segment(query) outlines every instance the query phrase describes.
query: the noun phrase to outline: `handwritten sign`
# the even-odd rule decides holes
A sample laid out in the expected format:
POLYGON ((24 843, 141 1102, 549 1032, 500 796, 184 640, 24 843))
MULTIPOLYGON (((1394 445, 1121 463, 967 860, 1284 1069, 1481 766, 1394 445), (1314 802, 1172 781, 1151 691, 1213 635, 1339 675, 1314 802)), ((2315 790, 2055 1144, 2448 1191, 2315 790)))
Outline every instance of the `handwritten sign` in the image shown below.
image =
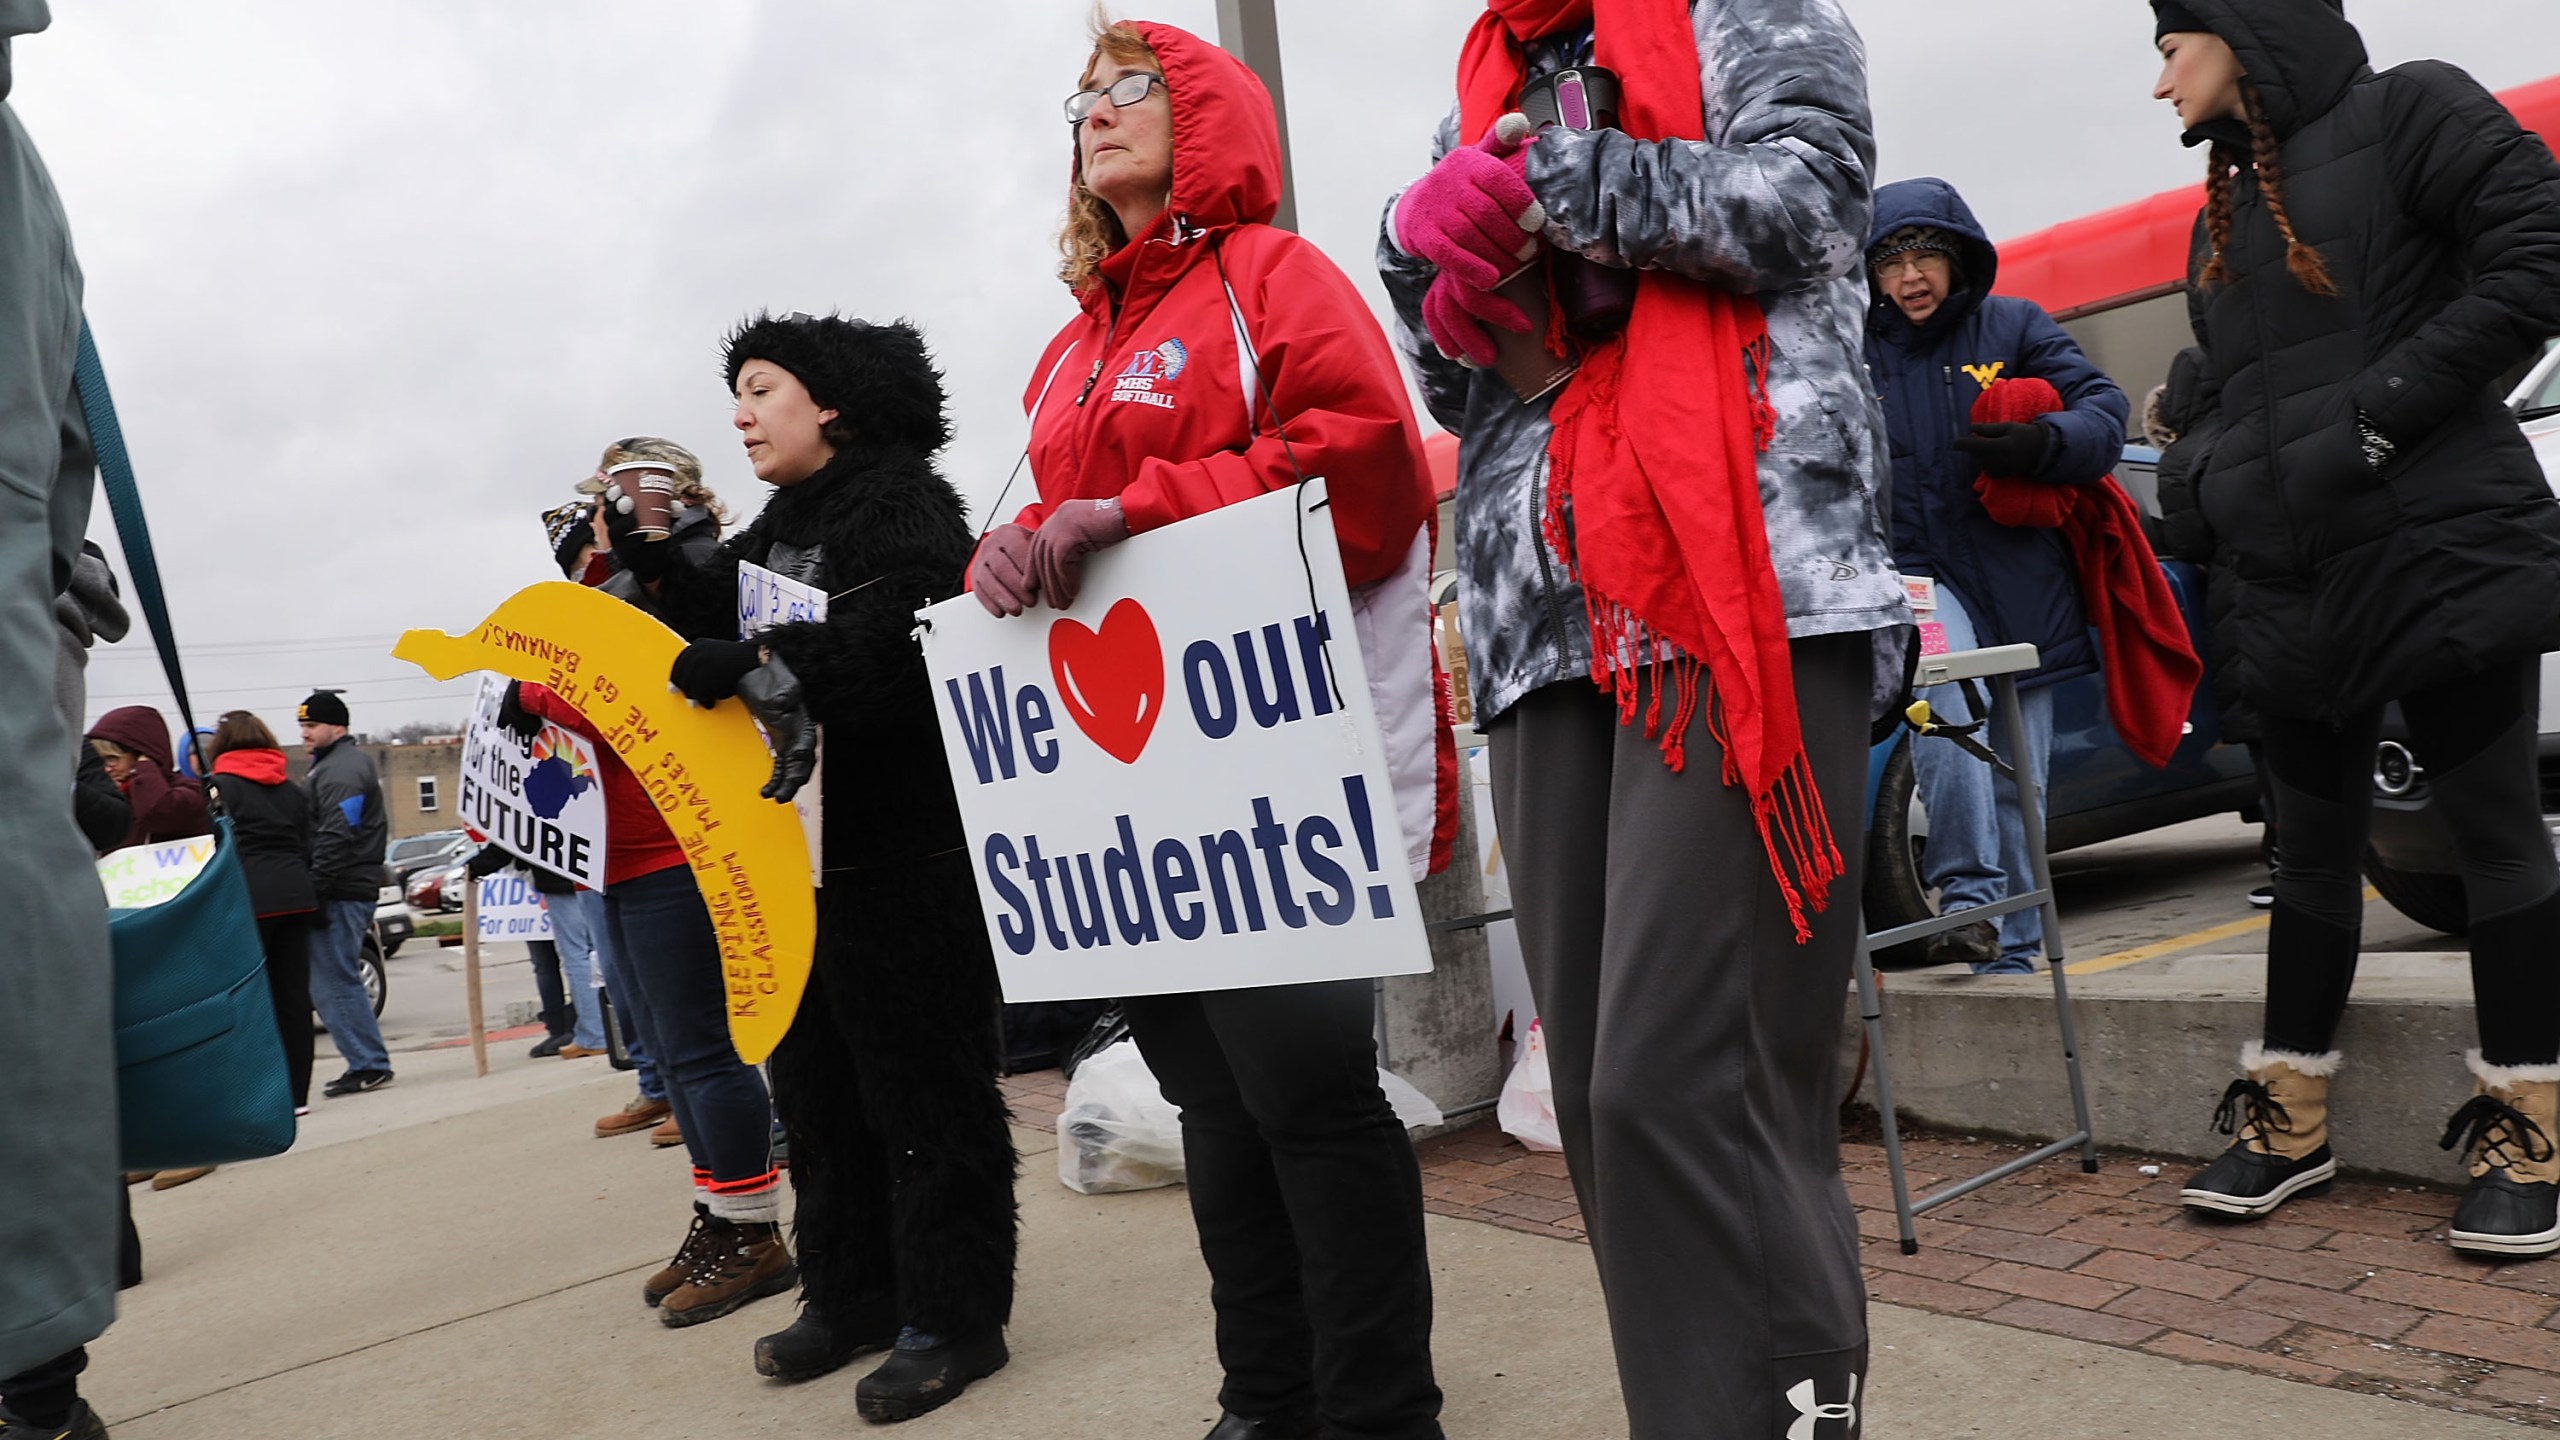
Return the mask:
POLYGON ((465 734, 455 813, 473 840, 495 844, 520 859, 592 889, 602 888, 606 846, 606 817, 600 768, 591 742, 562 726, 548 724, 529 742, 498 723, 498 714, 508 682, 506 677, 484 673, 465 734))
POLYGON ((567 582, 547 582, 520 591, 465 635, 413 629, 391 651, 440 680, 481 668, 546 686, 597 728, 634 774, 680 844, 716 931, 722 959, 732 1046, 749 1063, 763 1061, 786 1032, 806 982, 815 931, 814 893, 807 883, 805 847, 794 812, 759 795, 771 772, 771 755, 743 705, 731 699, 707 711, 670 692, 665 679, 684 642, 660 621, 599 591, 567 582))
POLYGON ((96 862, 109 909, 140 909, 171 900, 210 863, 216 848, 216 837, 208 835, 188 839, 126 848, 109 853, 96 862))
POLYGON ((476 912, 480 938, 483 942, 547 940, 554 938, 544 896, 534 886, 529 874, 517 866, 479 878, 476 912))
POLYGON ((1089 558, 1077 605, 999 621, 966 595, 926 610, 925 652, 1005 996, 1013 1002, 1271 985, 1423 972, 1431 962, 1321 481, 1187 519, 1089 558))
MULTIPOLYGON (((828 617, 829 598, 824 591, 749 562, 740 562, 738 578, 739 639, 745 640, 778 625, 801 622, 823 623, 828 617)), ((824 871, 822 834, 823 733, 808 779, 792 800, 807 842, 813 886, 823 886, 824 871)))

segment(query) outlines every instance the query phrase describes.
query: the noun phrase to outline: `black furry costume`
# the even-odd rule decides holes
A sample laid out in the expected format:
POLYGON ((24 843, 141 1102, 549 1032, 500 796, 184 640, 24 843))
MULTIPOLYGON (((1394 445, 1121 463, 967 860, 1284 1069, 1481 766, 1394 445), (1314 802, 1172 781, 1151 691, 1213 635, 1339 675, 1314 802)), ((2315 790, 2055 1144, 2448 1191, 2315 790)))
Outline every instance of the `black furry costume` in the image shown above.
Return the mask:
POLYGON ((695 639, 735 634, 737 564, 753 561, 829 594, 829 620, 780 626, 757 637, 796 672, 825 741, 823 866, 814 964, 796 1019, 770 1061, 774 1096, 789 1137, 803 1299, 841 1334, 891 1334, 901 1324, 950 1338, 993 1332, 1009 1319, 1016 1254, 1015 1156, 998 1087, 1000 993, 921 651, 913 636, 916 609, 958 593, 974 543, 961 498, 930 462, 947 438, 940 379, 916 331, 904 325, 860 326, 858 342, 813 349, 802 327, 826 322, 758 319, 730 342, 727 369, 733 383, 744 360, 768 359, 802 377, 822 406, 839 410, 834 460, 806 481, 778 489, 761 515, 699 568, 679 565, 661 584, 679 629, 695 639))

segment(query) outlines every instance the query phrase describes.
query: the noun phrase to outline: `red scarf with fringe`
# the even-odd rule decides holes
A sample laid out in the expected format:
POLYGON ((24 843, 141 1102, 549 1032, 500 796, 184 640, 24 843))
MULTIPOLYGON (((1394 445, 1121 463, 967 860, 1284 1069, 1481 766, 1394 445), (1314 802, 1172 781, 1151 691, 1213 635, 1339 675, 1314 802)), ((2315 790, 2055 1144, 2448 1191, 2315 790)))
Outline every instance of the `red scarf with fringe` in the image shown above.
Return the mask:
MULTIPOLYGON (((1643 696, 1645 735, 1659 738, 1665 762, 1677 772, 1685 767, 1685 736, 1704 692, 1708 730, 1723 751, 1723 782, 1745 789, 1799 943, 1811 937, 1807 913, 1823 910, 1843 866, 1803 748, 1784 607, 1769 551, 1759 496, 1757 461, 1777 423, 1765 389, 1770 353, 1764 315, 1756 299, 1659 271, 1642 271, 1627 328, 1593 348, 1552 405, 1545 537, 1586 593, 1595 682, 1614 693, 1622 723, 1634 723, 1643 696)), ((1621 126, 1637 139, 1704 138, 1699 60, 1686 6, 1678 0, 1492 0, 1463 47, 1458 76, 1463 144, 1479 137, 1515 103, 1527 75, 1523 43, 1589 22, 1597 61, 1622 81, 1621 126)))

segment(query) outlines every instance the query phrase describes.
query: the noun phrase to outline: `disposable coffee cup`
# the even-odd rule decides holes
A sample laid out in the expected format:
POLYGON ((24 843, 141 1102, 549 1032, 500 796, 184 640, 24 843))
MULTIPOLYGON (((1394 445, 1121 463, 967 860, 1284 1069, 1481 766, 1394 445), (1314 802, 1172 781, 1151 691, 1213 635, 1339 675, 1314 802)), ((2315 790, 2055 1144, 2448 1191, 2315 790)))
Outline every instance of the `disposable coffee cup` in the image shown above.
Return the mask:
POLYGON ((654 462, 630 462, 607 469, 608 499, 619 512, 632 518, 634 532, 645 539, 666 539, 671 533, 674 517, 680 506, 678 497, 679 479, 672 469, 654 462))

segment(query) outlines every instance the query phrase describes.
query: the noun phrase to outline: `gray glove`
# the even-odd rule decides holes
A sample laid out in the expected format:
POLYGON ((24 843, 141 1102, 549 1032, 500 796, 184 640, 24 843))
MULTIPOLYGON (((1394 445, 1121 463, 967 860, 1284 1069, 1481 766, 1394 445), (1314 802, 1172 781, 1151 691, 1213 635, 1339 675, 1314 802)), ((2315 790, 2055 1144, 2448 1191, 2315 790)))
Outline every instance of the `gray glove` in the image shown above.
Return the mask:
POLYGON ((806 709, 800 681, 779 655, 774 656, 738 680, 736 695, 765 730, 773 751, 773 775, 759 793, 779 803, 788 803, 807 782, 814 771, 818 745, 818 728, 806 709))

